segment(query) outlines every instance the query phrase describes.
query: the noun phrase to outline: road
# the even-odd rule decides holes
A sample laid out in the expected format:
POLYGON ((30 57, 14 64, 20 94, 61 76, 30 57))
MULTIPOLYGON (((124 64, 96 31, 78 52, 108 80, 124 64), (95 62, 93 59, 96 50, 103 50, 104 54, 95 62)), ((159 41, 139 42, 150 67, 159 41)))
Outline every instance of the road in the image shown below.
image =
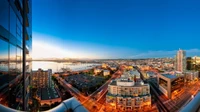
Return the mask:
POLYGON ((75 88, 68 83, 62 78, 58 76, 55 77, 62 86, 67 90, 82 103, 82 105, 90 111, 96 111, 100 110, 101 106, 105 103, 106 98, 106 94, 108 90, 108 85, 112 80, 120 77, 122 73, 123 70, 120 66, 120 69, 114 73, 110 79, 104 84, 94 92, 90 95, 87 97, 83 95, 75 88), (101 92, 102 90, 101 94, 98 94, 100 90, 101 92))
MULTIPOLYGON (((190 101, 192 100, 192 95, 194 95, 195 96, 200 88, 199 89, 200 85, 200 81, 193 82, 191 85, 185 86, 181 89, 175 97, 174 99, 168 99, 159 89, 159 88, 154 81, 150 80, 148 80, 146 81, 150 84, 151 90, 151 94, 154 95, 157 102, 156 103, 157 107, 159 111, 165 111, 176 112, 178 111, 185 105, 190 101)), ((145 80, 142 74, 141 77, 141 78, 145 80)), ((140 73, 141 74, 140 70, 138 68, 138 70, 140 73)))
POLYGON ((165 99, 163 94, 161 94, 156 86, 147 80, 145 78, 142 73, 137 66, 136 68, 140 74, 141 78, 144 82, 148 82, 150 86, 151 94, 155 96, 154 99, 155 97, 157 107, 159 111, 160 112, 169 112, 168 108, 163 104, 163 100, 161 99, 165 99))
POLYGON ((65 80, 58 76, 55 77, 62 86, 67 90, 75 97, 80 101, 84 101, 88 98, 83 95, 78 91, 77 90, 77 89, 72 86, 70 85, 72 84, 67 83, 65 80))
POLYGON ((92 112, 99 111, 104 103, 105 103, 106 99, 106 94, 108 90, 108 86, 109 84, 112 80, 120 77, 122 73, 122 70, 118 69, 120 70, 116 71, 108 81, 98 89, 90 95, 86 101, 82 103, 84 106, 85 107, 90 111, 92 112), (100 90, 101 92, 102 90, 101 94, 98 94, 100 90), (96 100, 93 99, 95 98, 96 100))
POLYGON ((194 95, 194 97, 197 93, 199 89, 200 85, 200 81, 196 81, 198 82, 195 82, 192 84, 188 86, 183 87, 183 90, 175 97, 176 98, 164 104, 171 103, 173 103, 173 106, 169 106, 169 109, 173 112, 180 110, 180 109, 192 100, 192 95, 194 95))

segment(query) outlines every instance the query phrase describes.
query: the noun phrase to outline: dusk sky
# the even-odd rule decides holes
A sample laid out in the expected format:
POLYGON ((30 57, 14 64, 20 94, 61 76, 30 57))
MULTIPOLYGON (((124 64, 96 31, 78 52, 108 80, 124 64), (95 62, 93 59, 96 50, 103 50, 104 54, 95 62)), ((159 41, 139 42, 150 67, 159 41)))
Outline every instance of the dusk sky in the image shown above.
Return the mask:
POLYGON ((32 0, 33 4, 32 8, 33 40, 33 58, 51 58, 56 57, 61 58, 65 57, 76 58, 141 58, 164 57, 173 57, 179 48, 186 50, 187 56, 200 55, 200 4, 200 0, 32 0))

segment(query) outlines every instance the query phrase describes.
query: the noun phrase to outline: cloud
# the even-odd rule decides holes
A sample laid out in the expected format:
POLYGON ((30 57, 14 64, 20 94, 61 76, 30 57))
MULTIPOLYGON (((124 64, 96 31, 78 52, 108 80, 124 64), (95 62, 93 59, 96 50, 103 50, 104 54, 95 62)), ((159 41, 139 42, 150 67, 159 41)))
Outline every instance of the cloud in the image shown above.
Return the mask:
MULTIPOLYGON (((170 57, 174 57, 176 55, 177 51, 177 50, 166 51, 160 50, 158 51, 151 51, 145 52, 130 56, 129 58, 137 58, 135 59, 144 58, 155 58, 170 57)), ((184 51, 186 51, 186 56, 191 56, 200 55, 200 49, 189 49, 184 51)))

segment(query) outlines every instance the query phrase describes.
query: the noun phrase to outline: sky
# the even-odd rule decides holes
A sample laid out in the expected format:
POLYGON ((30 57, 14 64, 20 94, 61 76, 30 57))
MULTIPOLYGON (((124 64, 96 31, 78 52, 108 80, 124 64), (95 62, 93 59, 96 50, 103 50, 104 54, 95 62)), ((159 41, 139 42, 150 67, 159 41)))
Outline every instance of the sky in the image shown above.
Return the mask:
POLYGON ((32 0, 32 20, 33 42, 33 58, 89 58, 93 59, 106 58, 147 58, 170 57, 174 57, 176 51, 180 48, 186 51, 187 56, 191 56, 200 55, 200 44, 199 46, 200 38, 200 1, 198 0, 32 0))

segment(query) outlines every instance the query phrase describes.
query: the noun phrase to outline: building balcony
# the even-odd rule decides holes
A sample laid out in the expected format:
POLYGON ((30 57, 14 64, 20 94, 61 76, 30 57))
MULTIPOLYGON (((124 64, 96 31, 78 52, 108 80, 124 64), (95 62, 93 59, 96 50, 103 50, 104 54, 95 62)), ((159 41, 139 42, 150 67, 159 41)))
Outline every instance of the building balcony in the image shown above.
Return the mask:
MULTIPOLYGON (((65 112, 69 110, 72 110, 74 112, 88 112, 88 111, 85 107, 84 108, 82 104, 79 103, 81 102, 79 102, 73 97, 64 101, 54 108, 46 111, 47 112, 65 112)), ((20 111, 13 109, 12 109, 8 107, 6 107, 2 105, 0 105, 0 112, 16 112, 16 111, 20 112, 20 111)), ((21 112, 23 112, 22 110, 21 112)))

